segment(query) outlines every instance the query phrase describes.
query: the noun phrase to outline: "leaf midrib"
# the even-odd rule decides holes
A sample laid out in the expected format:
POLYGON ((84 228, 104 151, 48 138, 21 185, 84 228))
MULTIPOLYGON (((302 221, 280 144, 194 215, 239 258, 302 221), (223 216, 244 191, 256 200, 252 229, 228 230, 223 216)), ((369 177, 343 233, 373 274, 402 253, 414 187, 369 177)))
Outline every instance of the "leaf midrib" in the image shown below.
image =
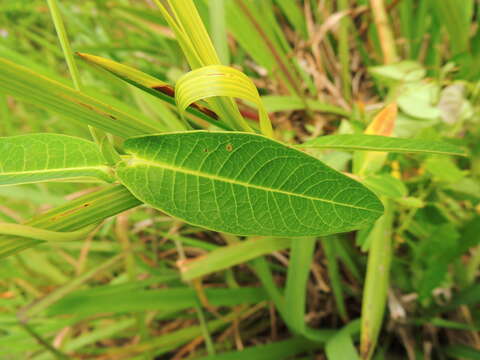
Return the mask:
POLYGON ((202 172, 195 170, 179 167, 156 161, 152 161, 138 157, 138 155, 133 155, 124 161, 128 166, 130 168, 143 165, 160 168, 195 176, 228 183, 270 192, 280 193, 289 196, 300 197, 314 201, 319 201, 335 205, 378 213, 383 213, 382 211, 363 207, 322 198, 319 198, 306 195, 262 186, 227 178, 220 176, 202 172))

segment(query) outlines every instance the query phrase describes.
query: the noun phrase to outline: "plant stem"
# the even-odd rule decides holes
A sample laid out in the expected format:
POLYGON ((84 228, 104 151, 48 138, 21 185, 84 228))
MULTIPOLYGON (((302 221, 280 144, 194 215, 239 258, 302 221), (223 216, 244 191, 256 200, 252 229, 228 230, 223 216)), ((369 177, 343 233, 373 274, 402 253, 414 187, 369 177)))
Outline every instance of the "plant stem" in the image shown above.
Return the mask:
POLYGON ((82 85, 77 65, 75 60, 73 54, 66 30, 60 11, 57 0, 47 0, 50 11, 55 27, 64 55, 73 82, 76 90, 81 91, 82 89, 82 85))

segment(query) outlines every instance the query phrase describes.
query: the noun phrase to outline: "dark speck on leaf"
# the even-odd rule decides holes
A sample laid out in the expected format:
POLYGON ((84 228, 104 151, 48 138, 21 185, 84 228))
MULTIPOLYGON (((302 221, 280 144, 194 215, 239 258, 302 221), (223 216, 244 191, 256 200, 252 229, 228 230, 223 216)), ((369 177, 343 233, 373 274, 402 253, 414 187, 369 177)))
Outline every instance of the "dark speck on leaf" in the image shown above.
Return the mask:
POLYGON ((229 144, 226 145, 226 149, 229 153, 230 152, 233 150, 233 145, 229 143, 229 144))

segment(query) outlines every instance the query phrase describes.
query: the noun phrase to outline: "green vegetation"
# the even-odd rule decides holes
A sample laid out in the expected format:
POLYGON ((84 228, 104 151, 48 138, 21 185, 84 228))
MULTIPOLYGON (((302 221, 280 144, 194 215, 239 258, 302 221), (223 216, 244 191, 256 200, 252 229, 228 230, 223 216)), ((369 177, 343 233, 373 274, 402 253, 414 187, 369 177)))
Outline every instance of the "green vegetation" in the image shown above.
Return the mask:
POLYGON ((363 359, 479 359, 480 182, 480 2, 476 0, 344 0, 340 1, 246 0, 91 0, 71 3, 61 0, 1 1, 0 7, 0 359, 197 359, 202 360, 363 359))

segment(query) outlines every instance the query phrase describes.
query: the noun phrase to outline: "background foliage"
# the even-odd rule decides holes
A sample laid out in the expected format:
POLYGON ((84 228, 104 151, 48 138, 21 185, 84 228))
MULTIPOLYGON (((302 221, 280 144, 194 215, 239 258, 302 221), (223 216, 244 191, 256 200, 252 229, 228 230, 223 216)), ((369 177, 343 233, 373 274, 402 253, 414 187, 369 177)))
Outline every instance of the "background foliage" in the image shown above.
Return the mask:
MULTIPOLYGON (((269 113, 276 139, 297 145, 338 170, 353 173, 380 196, 386 205, 386 215, 370 229, 316 239, 240 238, 189 226, 143 205, 106 221, 83 241, 46 244, 0 259, 0 359, 336 359, 479 359, 480 242, 480 67, 480 2, 473 0, 358 0, 354 1, 228 0, 196 0, 195 4, 212 38, 220 61, 247 73, 259 90, 262 102, 252 98, 237 101, 241 116, 223 99, 200 104, 227 113, 230 127, 245 129, 269 113), (362 133, 428 140, 447 138, 449 143, 468 149, 465 157, 356 151, 353 155, 340 147, 331 151, 320 148, 329 134, 358 134, 356 145, 369 143, 362 133), (393 101, 399 108, 385 107, 393 101)), ((217 59, 184 55, 179 39, 153 1, 114 0, 60 1, 59 12, 66 26, 72 49, 83 56, 66 60, 49 11, 53 1, 0 1, 0 136, 48 132, 91 138, 87 123, 119 136, 190 129, 168 95, 154 89, 175 83, 185 72, 217 59), (109 72, 92 67, 88 53, 135 68, 143 74, 116 67, 109 72), (44 97, 53 80, 64 85, 54 96, 44 97), (120 127, 106 120, 105 113, 115 117, 120 127), (96 112, 88 111, 80 102, 95 106, 96 112), (33 72, 14 72, 23 65, 33 72)), ((81 184, 60 182, 0 187, 0 223, 25 223, 42 228, 47 220, 35 216, 55 207, 60 215, 67 201, 112 203, 118 211, 140 205, 117 185, 81 184)), ((205 128, 212 119, 202 107, 188 109, 205 128)), ((184 31, 202 55, 194 25, 184 31)), ((84 219, 80 212, 75 220, 79 227, 84 219)), ((18 240, 8 250, 17 250, 18 240)))

